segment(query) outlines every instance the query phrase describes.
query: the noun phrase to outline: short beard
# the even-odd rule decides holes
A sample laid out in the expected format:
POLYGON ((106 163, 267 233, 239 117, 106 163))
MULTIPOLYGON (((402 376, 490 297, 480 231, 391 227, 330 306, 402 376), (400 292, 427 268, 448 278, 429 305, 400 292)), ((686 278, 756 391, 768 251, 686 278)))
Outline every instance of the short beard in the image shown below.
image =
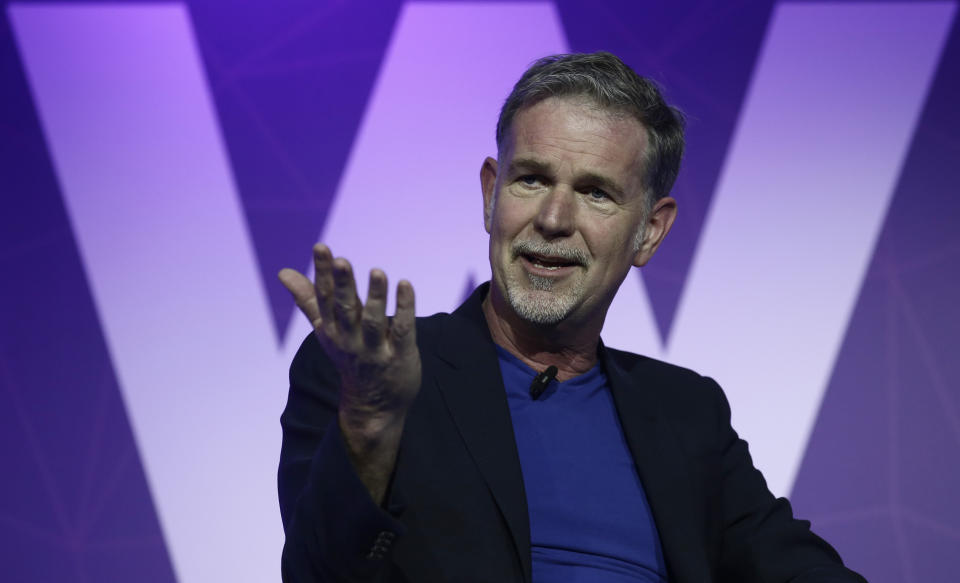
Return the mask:
MULTIPOLYGON (((525 273, 529 287, 523 285, 516 277, 508 276, 505 283, 507 300, 514 311, 520 318, 535 324, 549 326, 558 324, 570 315, 584 296, 584 282, 582 278, 577 278, 575 288, 558 292, 554 291, 555 279, 525 273)), ((588 258, 581 250, 559 248, 550 245, 525 242, 518 242, 513 246, 512 253, 514 260, 523 253, 535 253, 565 257, 583 266, 587 266, 588 258)))
POLYGON ((507 282, 507 298, 512 308, 519 317, 534 324, 548 326, 559 324, 571 314, 577 303, 582 296, 582 290, 580 286, 576 289, 562 295, 548 291, 552 286, 552 282, 544 282, 542 277, 529 276, 534 289, 530 290, 521 289, 512 282, 507 282))

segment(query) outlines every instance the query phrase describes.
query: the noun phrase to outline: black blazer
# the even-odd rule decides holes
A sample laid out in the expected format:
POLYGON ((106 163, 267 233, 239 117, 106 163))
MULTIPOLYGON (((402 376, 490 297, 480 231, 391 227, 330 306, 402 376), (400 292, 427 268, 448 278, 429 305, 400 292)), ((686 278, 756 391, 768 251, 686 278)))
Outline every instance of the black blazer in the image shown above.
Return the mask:
MULTIPOLYGON (((489 285, 482 286, 454 313, 417 319, 417 332, 423 367, 422 387, 407 417, 394 476, 383 508, 377 507, 354 472, 336 423, 339 377, 312 334, 304 341, 291 367, 289 401, 281 418, 283 441, 279 471, 280 505, 286 536, 282 560, 283 581, 531 582, 531 555, 526 497, 506 396, 493 343, 480 307, 489 285)), ((834 549, 809 531, 809 522, 793 519, 789 502, 772 497, 760 473, 753 467, 746 445, 730 427, 728 403, 717 383, 688 370, 619 350, 600 347, 600 361, 605 369, 623 430, 657 525, 671 581, 682 583, 718 581, 864 581, 843 567, 834 549)))

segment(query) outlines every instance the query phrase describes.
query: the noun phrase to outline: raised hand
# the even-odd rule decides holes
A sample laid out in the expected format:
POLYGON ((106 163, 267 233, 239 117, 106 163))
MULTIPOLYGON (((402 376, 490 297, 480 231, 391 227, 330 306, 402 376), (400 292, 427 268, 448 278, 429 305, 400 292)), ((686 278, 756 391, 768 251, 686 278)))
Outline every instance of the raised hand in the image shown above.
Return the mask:
POLYGON ((295 270, 285 269, 279 273, 280 280, 292 294, 298 307, 313 325, 315 335, 338 370, 342 381, 338 414, 341 430, 358 473, 376 501, 381 502, 393 467, 406 413, 420 388, 421 366, 416 342, 414 290, 409 282, 401 281, 397 287, 397 308, 394 318, 386 317, 387 277, 380 269, 371 270, 366 304, 360 303, 351 264, 343 258, 334 259, 328 247, 318 243, 313 249, 315 283, 295 270))

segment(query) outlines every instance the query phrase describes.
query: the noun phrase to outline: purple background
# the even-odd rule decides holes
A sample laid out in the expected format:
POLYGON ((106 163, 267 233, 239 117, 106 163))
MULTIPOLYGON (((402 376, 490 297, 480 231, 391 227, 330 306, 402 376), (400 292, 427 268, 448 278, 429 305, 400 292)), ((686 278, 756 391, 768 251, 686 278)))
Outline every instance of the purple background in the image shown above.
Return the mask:
MULTIPOLYGON (((955 550, 960 542, 960 427, 960 365, 948 356, 960 329, 960 236, 952 227, 960 216, 960 113, 960 34, 955 20, 931 86, 792 493, 795 509, 840 550, 847 563, 874 581, 952 581, 955 550)), ((3 275, 0 325, 0 573, 12 581, 174 581, 174 575, 113 370, 6 8, 0 30, 0 259, 3 275)), ((291 302, 272 274, 302 256, 321 231, 370 95, 401 4, 382 2, 376 10, 358 3, 271 1, 187 1, 226 146, 280 338, 287 323, 291 302)), ((761 2, 560 2, 556 5, 573 51, 610 50, 667 87, 670 98, 691 115, 688 156, 675 192, 684 214, 662 251, 642 275, 661 334, 667 337, 715 186, 739 116, 774 4, 761 2)))

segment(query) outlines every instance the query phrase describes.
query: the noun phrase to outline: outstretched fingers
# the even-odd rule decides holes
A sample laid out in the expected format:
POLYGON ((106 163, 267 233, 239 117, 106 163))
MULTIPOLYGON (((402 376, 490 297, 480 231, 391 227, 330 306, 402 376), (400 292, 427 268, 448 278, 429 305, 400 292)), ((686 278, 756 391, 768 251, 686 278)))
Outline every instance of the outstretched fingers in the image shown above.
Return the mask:
POLYGON ((367 300, 363 307, 361 319, 362 334, 364 345, 369 349, 377 349, 381 347, 385 338, 387 322, 386 314, 387 292, 388 288, 386 275, 382 270, 374 269, 370 271, 367 300))
POLYGON ((394 318, 386 318, 388 288, 387 275, 380 269, 371 270, 366 303, 361 303, 358 297, 352 267, 345 258, 334 258, 326 245, 318 242, 313 249, 315 279, 312 284, 307 277, 292 269, 282 269, 277 276, 293 296, 297 305, 309 320, 321 341, 348 353, 358 354, 362 350, 377 351, 387 347, 386 354, 410 355, 416 348, 414 290, 409 281, 403 280, 397 286, 396 312, 394 318))
POLYGON ((409 281, 401 280, 397 287, 396 312, 391 324, 390 336, 395 349, 398 353, 402 354, 417 350, 416 343, 415 316, 415 299, 413 287, 409 281))
POLYGON ((357 293, 352 267, 346 259, 339 257, 333 260, 333 318, 346 345, 355 345, 355 341, 359 339, 359 322, 362 309, 357 293))
POLYGON ((278 277, 282 283, 292 295, 297 306, 313 325, 315 329, 321 324, 322 318, 313 286, 307 277, 293 269, 285 268, 279 272, 278 277))
POLYGON ((330 249, 322 243, 317 243, 313 248, 313 257, 315 272, 314 290, 317 301, 319 315, 326 326, 335 326, 333 318, 333 292, 334 288, 333 269, 333 259, 330 249))

